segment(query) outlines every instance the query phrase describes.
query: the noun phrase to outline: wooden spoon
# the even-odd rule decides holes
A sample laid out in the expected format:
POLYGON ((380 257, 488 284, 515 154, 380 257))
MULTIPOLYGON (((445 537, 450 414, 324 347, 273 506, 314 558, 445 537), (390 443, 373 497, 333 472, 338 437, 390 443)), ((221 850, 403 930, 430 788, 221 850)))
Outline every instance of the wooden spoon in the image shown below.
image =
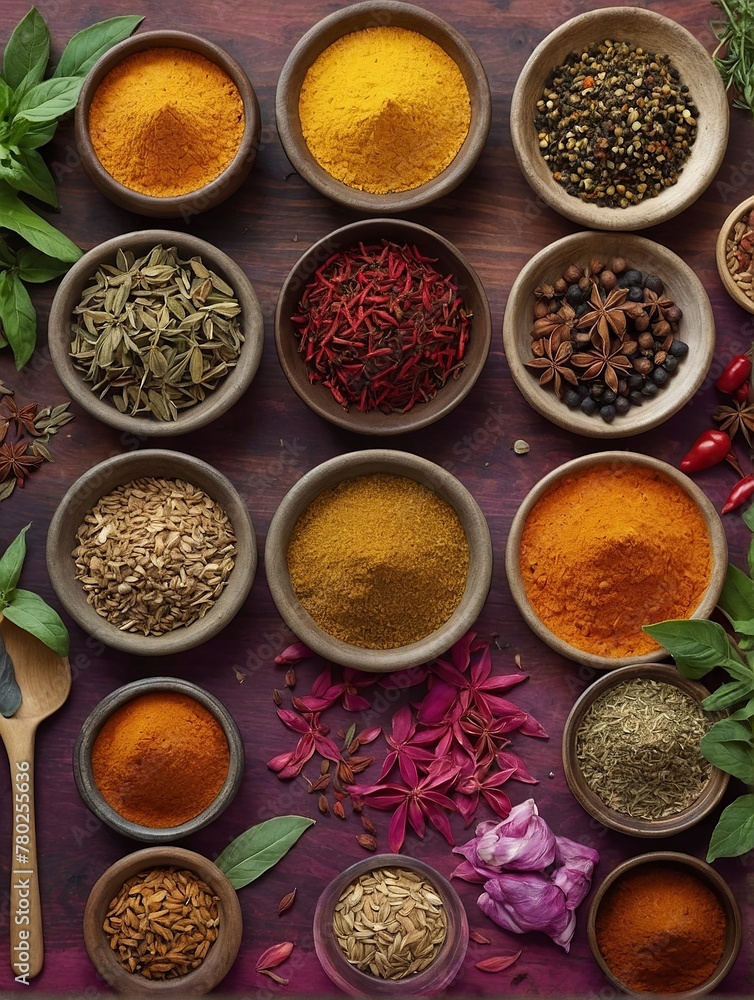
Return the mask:
POLYGON ((37 863, 34 798, 34 740, 38 724, 62 706, 68 697, 71 685, 70 665, 67 658, 61 658, 38 639, 0 616, 0 631, 15 668, 16 677, 22 693, 22 703, 13 718, 0 717, 0 734, 9 758, 14 801, 13 837, 10 866, 11 874, 10 901, 10 958, 16 981, 26 983, 40 972, 44 959, 43 935, 37 863))

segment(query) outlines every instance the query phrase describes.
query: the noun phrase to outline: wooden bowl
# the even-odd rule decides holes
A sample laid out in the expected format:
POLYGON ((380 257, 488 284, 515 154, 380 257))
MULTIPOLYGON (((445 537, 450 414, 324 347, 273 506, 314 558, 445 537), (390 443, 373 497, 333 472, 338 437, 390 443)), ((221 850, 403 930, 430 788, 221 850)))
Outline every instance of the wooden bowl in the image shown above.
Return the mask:
POLYGON ((374 219, 348 224, 315 243, 295 264, 281 288, 275 314, 275 342, 281 366, 294 391, 319 416, 349 431, 376 436, 410 432, 435 422, 455 408, 472 389, 486 362, 491 340, 491 323, 489 303, 481 281, 466 258, 445 238, 422 226, 398 219, 374 219), (307 366, 299 350, 300 334, 290 317, 296 313, 301 296, 313 273, 334 253, 345 250, 359 243, 377 244, 383 239, 402 245, 416 245, 420 252, 437 259, 437 268, 443 274, 452 274, 472 318, 469 338, 464 359, 465 367, 457 379, 451 377, 432 399, 425 403, 417 403, 408 413, 394 412, 386 414, 378 409, 362 412, 352 405, 347 411, 337 402, 328 387, 309 381, 307 366))
POLYGON ((181 997, 205 995, 217 986, 233 965, 241 945, 243 918, 236 891, 223 872, 207 858, 195 852, 174 846, 161 846, 144 849, 123 857, 104 872, 91 889, 84 912, 83 933, 87 953, 99 976, 118 993, 133 996, 152 996, 169 995, 181 997), (110 903, 125 882, 139 872, 162 866, 174 866, 194 872, 219 898, 219 933, 202 964, 197 969, 175 979, 149 980, 138 973, 130 973, 119 963, 102 928, 110 903))
POLYGON ((754 197, 749 197, 736 206, 728 216, 720 229, 716 243, 715 252, 718 272, 725 289, 737 304, 750 313, 754 314, 754 299, 746 295, 734 279, 727 265, 727 243, 737 223, 754 209, 754 197))
POLYGON ((186 837, 209 825, 228 807, 239 789, 244 769, 244 745, 237 724, 227 709, 219 700, 199 686, 183 679, 171 677, 152 677, 138 680, 125 685, 108 694, 92 711, 82 725, 75 744, 73 755, 73 769, 76 786, 84 802, 98 818, 122 835, 153 844, 166 844, 186 837), (150 827, 127 820, 106 801, 95 781, 92 764, 92 750, 102 728, 114 713, 127 703, 141 696, 157 692, 171 692, 192 698, 211 713, 225 733, 229 750, 229 765, 226 779, 213 802, 193 818, 175 827, 150 827))
MULTIPOLYGON (((689 829, 717 807, 728 785, 730 775, 712 766, 708 781, 698 798, 689 806, 670 817, 654 820, 636 818, 607 806, 586 781, 577 757, 577 737, 586 713, 598 698, 617 685, 639 678, 647 679, 673 685, 700 703, 710 694, 702 684, 682 676, 674 666, 654 663, 623 667, 601 677, 588 687, 575 703, 566 720, 562 741, 562 757, 565 776, 570 790, 584 810, 603 825, 626 835, 644 838, 658 838, 672 836, 689 829)), ((709 713, 711 723, 722 719, 725 713, 709 713)))
POLYGON ((448 881, 430 866, 416 859, 401 854, 381 854, 372 856, 356 863, 341 873, 328 885, 319 898, 315 912, 313 925, 315 952, 325 972, 337 987, 352 996, 434 996, 443 992, 455 977, 464 961, 468 945, 468 921, 464 907, 456 891, 448 881), (361 971, 348 963, 333 930, 333 919, 335 907, 343 891, 353 882, 366 873, 385 867, 403 868, 416 873, 432 884, 445 906, 447 921, 447 936, 434 961, 423 971, 402 980, 383 979, 361 971))
POLYGON ((246 600, 256 572, 257 558, 255 532, 245 504, 230 481, 210 465, 192 456, 167 450, 147 449, 115 456, 95 465, 75 482, 63 497, 52 518, 48 532, 46 553, 48 574, 62 606, 85 632, 109 646, 135 655, 156 656, 177 653, 196 647, 216 634, 230 622, 246 600), (123 631, 102 616, 87 602, 84 590, 75 575, 75 562, 71 554, 76 546, 75 536, 86 515, 100 499, 120 485, 143 477, 158 477, 182 479, 202 489, 225 510, 234 528, 237 550, 234 567, 223 592, 205 615, 191 624, 157 636, 123 631))
POLYGON ((693 500, 703 517, 709 533, 712 557, 712 569, 709 583, 691 618, 707 618, 714 609, 723 586, 727 570, 728 554, 726 535, 719 515, 703 491, 689 478, 669 464, 648 456, 633 452, 608 451, 583 456, 561 465, 542 478, 527 494, 513 519, 506 546, 505 565, 508 582, 513 599, 527 624, 540 639, 562 656, 596 669, 608 669, 652 662, 670 655, 660 648, 641 655, 607 657, 584 651, 563 640, 549 629, 537 615, 527 597, 520 566, 520 548, 526 521, 538 500, 571 474, 601 465, 632 465, 659 473, 674 483, 693 500))
POLYGON ((701 43, 681 25, 652 10, 626 6, 593 10, 574 17, 557 27, 535 48, 520 74, 513 93, 510 119, 512 144, 521 169, 537 196, 562 215, 587 228, 611 230, 638 230, 664 222, 688 208, 707 188, 722 163, 727 144, 729 125, 728 99, 719 73, 711 57, 701 43), (534 122, 536 102, 541 98, 547 76, 573 51, 581 51, 608 38, 641 46, 648 52, 668 55, 681 77, 681 82, 688 85, 699 112, 696 140, 676 184, 663 190, 659 195, 623 209, 591 204, 569 194, 554 180, 551 170, 541 155, 534 122))
POLYGON ((261 308, 255 292, 244 271, 220 249, 190 234, 164 230, 147 230, 134 232, 110 239, 89 251, 74 264, 61 281, 51 306, 48 328, 48 342, 53 365, 68 394, 85 410, 104 423, 133 435, 167 437, 185 434, 204 426, 223 414, 240 398, 252 382, 260 363, 264 340, 264 324, 261 308), (70 355, 73 311, 100 265, 114 263, 118 249, 131 250, 137 258, 161 243, 165 248, 175 247, 183 260, 199 255, 203 262, 231 285, 241 307, 240 322, 244 340, 235 366, 202 401, 179 411, 177 420, 167 421, 144 415, 133 416, 119 411, 109 397, 100 398, 84 380, 83 373, 74 365, 70 355))
POLYGON ((472 496, 454 476, 428 460, 408 453, 383 449, 375 449, 341 455, 321 464, 302 477, 284 497, 270 524, 265 550, 265 564, 268 583, 273 600, 282 618, 297 637, 331 662, 371 672, 382 673, 408 668, 430 661, 446 650, 474 624, 489 593, 492 570, 492 547, 489 529, 483 513, 472 496), (295 596, 288 569, 287 552, 293 530, 300 516, 319 494, 344 480, 374 473, 386 473, 410 478, 422 484, 453 507, 465 532, 470 552, 470 560, 465 591, 454 613, 442 627, 419 641, 391 649, 372 649, 349 644, 331 636, 320 628, 295 596))
POLYGON ((513 379, 527 402, 539 413, 558 426, 587 437, 610 439, 632 436, 657 427, 686 405, 703 383, 713 358, 716 336, 713 312, 704 286, 690 267, 677 255, 662 245, 633 234, 601 232, 580 232, 562 238, 537 253, 524 267, 516 278, 507 301, 503 326, 504 349, 513 379), (551 385, 540 386, 537 372, 524 366, 532 357, 533 293, 538 284, 554 282, 571 262, 584 267, 595 257, 604 262, 615 256, 623 257, 631 268, 658 275, 664 282, 667 294, 683 311, 678 338, 689 345, 689 352, 667 383, 654 398, 648 398, 642 406, 634 406, 625 414, 616 416, 612 423, 605 423, 596 412, 589 416, 578 408, 571 409, 555 395, 551 385))
POLYGON ((723 953, 715 973, 693 990, 672 993, 672 997, 687 1000, 714 990, 731 970, 738 956, 742 942, 742 919, 739 906, 729 886, 715 869, 701 860, 683 853, 668 851, 656 851, 630 858, 612 870, 603 881, 592 898, 587 919, 587 936, 594 958, 609 981, 617 988, 628 994, 646 997, 661 994, 637 993, 632 990, 614 974, 604 959, 597 943, 596 924, 600 907, 610 889, 628 873, 648 865, 670 866, 701 879, 718 897, 726 916, 726 928, 723 953))
POLYGON ((255 159, 261 131, 261 116, 256 94, 245 72, 233 58, 219 46, 198 36, 180 31, 160 30, 136 34, 113 46, 95 63, 83 83, 75 113, 75 141, 84 170, 98 190, 120 207, 140 215, 162 218, 182 218, 187 222, 194 215, 216 207, 237 190, 249 174, 255 159), (146 50, 169 47, 185 49, 199 54, 220 67, 234 82, 242 98, 245 117, 244 132, 236 155, 222 174, 201 188, 183 195, 171 197, 155 197, 138 192, 119 183, 103 166, 94 150, 89 133, 89 110, 97 88, 105 76, 127 57, 146 50))
POLYGON ((470 44, 463 36, 438 16, 422 8, 395 0, 370 0, 340 9, 315 24, 294 47, 281 71, 276 94, 276 116, 278 132, 286 154, 295 170, 313 187, 335 202, 361 213, 403 213, 425 205, 449 193, 465 179, 475 164, 486 142, 491 120, 491 101, 489 85, 483 66, 470 44), (310 151, 302 133, 299 115, 299 94, 308 69, 325 49, 344 35, 378 25, 404 28, 424 35, 444 49, 459 67, 468 88, 471 105, 471 121, 468 135, 453 161, 435 178, 411 190, 387 194, 374 194, 351 187, 336 179, 319 165, 310 151))

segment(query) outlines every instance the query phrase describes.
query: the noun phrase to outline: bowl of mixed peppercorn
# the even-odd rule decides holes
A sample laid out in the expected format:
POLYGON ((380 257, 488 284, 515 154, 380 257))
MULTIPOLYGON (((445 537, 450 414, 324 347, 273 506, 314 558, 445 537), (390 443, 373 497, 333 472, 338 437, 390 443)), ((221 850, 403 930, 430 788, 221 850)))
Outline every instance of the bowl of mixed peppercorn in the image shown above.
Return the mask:
POLYGON ((509 294, 503 325, 504 347, 511 373, 521 393, 535 410, 559 426, 587 437, 614 438, 631 436, 656 427, 682 408, 702 385, 713 356, 716 330, 710 302, 701 281, 681 258, 663 246, 638 235, 603 232, 583 232, 567 236, 538 252, 520 272, 509 294))
POLYGON ((586 227, 631 231, 656 225, 679 214, 697 199, 712 181, 724 157, 729 130, 729 107, 724 85, 715 63, 702 44, 681 25, 653 11, 634 7, 619 7, 585 12, 557 27, 534 50, 517 80, 511 107, 511 134, 519 165, 537 195, 559 213, 586 227))
POLYGON ((344 429, 370 435, 392 435, 412 431, 433 423, 454 409, 471 390, 486 362, 491 338, 490 308, 484 289, 469 261, 447 240, 427 228, 402 220, 385 218, 356 222, 336 230, 310 247, 293 267, 281 289, 275 314, 275 342, 281 366, 294 391, 318 415, 344 429))

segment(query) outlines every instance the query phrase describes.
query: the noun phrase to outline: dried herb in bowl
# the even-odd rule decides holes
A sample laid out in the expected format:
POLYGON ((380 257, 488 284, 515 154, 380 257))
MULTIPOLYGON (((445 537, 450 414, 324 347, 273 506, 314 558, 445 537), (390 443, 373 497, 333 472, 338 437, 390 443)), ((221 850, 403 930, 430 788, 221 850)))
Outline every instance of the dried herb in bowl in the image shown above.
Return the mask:
POLYGON ((556 181, 571 195, 605 207, 624 208, 660 194, 662 190, 676 183, 696 138, 698 113, 688 87, 680 82, 679 73, 666 55, 649 53, 625 42, 608 40, 569 54, 561 65, 553 69, 537 104, 534 125, 537 130, 540 150, 556 181))
POLYGON ((202 401, 235 366, 244 340, 239 321, 241 310, 235 291, 197 256, 186 261, 181 260, 175 247, 165 248, 159 245, 137 259, 131 251, 119 250, 113 264, 101 264, 73 314, 70 354, 74 364, 101 399, 108 396, 119 411, 133 415, 146 414, 163 422, 177 419, 179 411, 202 401))
POLYGON ((308 369, 310 382, 324 384, 343 408, 354 406, 362 412, 378 409, 385 413, 410 411, 416 404, 433 398, 450 377, 460 377, 472 320, 451 276, 441 274, 435 267, 436 259, 424 256, 415 246, 395 244, 384 239, 380 244, 368 245, 360 244, 331 256, 317 271, 305 289, 292 322, 299 328, 300 350, 308 369))

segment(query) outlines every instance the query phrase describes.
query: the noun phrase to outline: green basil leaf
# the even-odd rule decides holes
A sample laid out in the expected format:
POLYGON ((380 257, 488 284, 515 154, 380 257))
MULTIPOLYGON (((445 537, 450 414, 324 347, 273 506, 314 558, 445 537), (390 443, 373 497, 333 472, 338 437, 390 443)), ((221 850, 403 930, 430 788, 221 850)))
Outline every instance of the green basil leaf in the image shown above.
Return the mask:
POLYGON ((736 566, 729 563, 724 586, 717 604, 732 623, 735 629, 740 631, 733 622, 750 621, 754 629, 754 581, 736 566))
POLYGON ((19 119, 13 122, 13 129, 21 125, 25 126, 23 133, 16 138, 14 145, 19 148, 35 149, 44 145, 51 141, 54 135, 58 125, 57 121, 32 126, 30 122, 19 119))
POLYGON ((33 354, 36 342, 36 314, 27 290, 17 275, 9 271, 0 271, 0 317, 5 335, 12 349, 17 370, 21 369, 33 354))
POLYGON ((6 179, 13 188, 32 196, 56 209, 59 205, 55 183, 49 170, 41 155, 35 149, 22 149, 18 148, 11 154, 16 171, 16 176, 14 180, 6 179))
POLYGON ((8 600, 8 594, 16 588, 26 554, 26 545, 25 536, 31 524, 27 524, 10 544, 0 559, 0 611, 8 600))
POLYGON ((21 236, 38 249, 47 254, 63 261, 73 262, 81 256, 82 252, 73 242, 25 205, 6 184, 0 182, 0 217, 3 226, 21 236))
POLYGON ((50 35, 46 23, 34 6, 30 10, 15 28, 5 48, 3 63, 3 77, 10 87, 15 89, 23 85, 34 84, 42 80, 48 62, 50 49, 50 35))
POLYGON ((733 676, 743 679, 751 676, 751 672, 738 656, 723 628, 717 623, 702 619, 685 620, 681 619, 644 626, 643 630, 668 650, 675 659, 680 671, 682 663, 687 670, 697 671, 692 676, 701 677, 716 666, 726 667, 733 676))
POLYGON ((754 636, 754 619, 747 619, 741 620, 731 620, 731 624, 735 632, 736 632, 744 636, 754 636))
POLYGON ((728 720, 737 721, 747 721, 754 718, 754 699, 751 699, 741 708, 728 716, 728 720))
POLYGON ((2 77, 0 77, 0 119, 4 118, 7 114, 11 105, 13 95, 13 91, 2 77))
POLYGON ((61 78, 42 81, 30 89, 18 104, 15 117, 34 123, 46 123, 56 120, 75 107, 83 81, 80 77, 61 77, 61 78))
POLYGON ((2 264, 6 267, 15 267, 17 262, 16 254, 12 251, 7 242, 1 235, 0 237, 0 264, 2 264))
POLYGON ((129 36, 144 19, 141 15, 115 17, 96 23, 74 35, 70 40, 64 50, 59 63, 52 74, 53 78, 65 76, 78 76, 82 78, 86 75, 100 56, 118 42, 129 36))
POLYGON ((69 649, 69 638, 67 630, 58 613, 38 595, 25 590, 17 589, 12 593, 10 602, 3 612, 4 616, 18 626, 36 637, 60 656, 67 656, 69 649))
POLYGON ((715 723, 701 741, 700 748, 706 759, 715 766, 749 784, 754 783, 754 736, 750 723, 728 718, 715 723))
POLYGON ((60 276, 68 270, 69 265, 45 254, 33 247, 23 247, 18 252, 16 256, 19 277, 25 282, 34 283, 40 283, 48 281, 60 276))
POLYGON ((712 711, 727 709, 754 693, 754 678, 747 681, 737 680, 723 684, 714 692, 703 700, 702 704, 705 710, 712 711))
POLYGON ((706 861, 710 863, 720 857, 737 857, 754 848, 754 793, 741 796, 724 809, 712 834, 706 861))
POLYGON ((0 632, 0 714, 7 718, 13 716, 20 706, 22 699, 21 691, 16 679, 13 662, 6 648, 2 634, 0 632))
POLYGON ((234 888, 239 889, 259 877, 278 862, 290 849, 300 837, 315 821, 305 817, 290 815, 286 815, 268 820, 250 828, 230 843, 215 860, 215 864, 226 874, 234 888))
POLYGON ((743 512, 742 519, 748 528, 754 533, 754 503, 753 503, 743 512))

